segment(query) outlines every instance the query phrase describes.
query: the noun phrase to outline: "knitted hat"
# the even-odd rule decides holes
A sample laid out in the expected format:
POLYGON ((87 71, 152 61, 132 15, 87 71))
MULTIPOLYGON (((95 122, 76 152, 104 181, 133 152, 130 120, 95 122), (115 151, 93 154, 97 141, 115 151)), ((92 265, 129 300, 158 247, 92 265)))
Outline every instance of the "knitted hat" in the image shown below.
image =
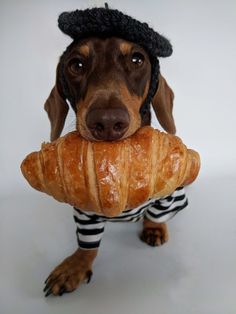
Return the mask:
POLYGON ((169 41, 149 27, 147 23, 142 23, 135 19, 116 10, 105 8, 91 8, 93 9, 78 10, 71 12, 65 12, 60 15, 58 21, 58 25, 62 32, 63 32, 76 40, 91 36, 106 37, 116 36, 138 44, 143 47, 150 55, 158 57, 169 57, 172 53, 172 47, 169 41))
POLYGON ((172 47, 169 41, 164 37, 149 27, 147 23, 143 23, 117 10, 109 9, 107 4, 105 4, 105 8, 96 8, 81 10, 76 10, 72 12, 64 12, 59 16, 58 25, 62 32, 70 36, 75 41, 93 36, 104 38, 114 36, 133 42, 143 47, 149 55, 152 68, 152 73, 151 82, 147 98, 141 108, 141 111, 149 109, 149 105, 153 96, 154 96, 157 86, 159 70, 159 63, 157 57, 169 57, 172 53, 172 47))

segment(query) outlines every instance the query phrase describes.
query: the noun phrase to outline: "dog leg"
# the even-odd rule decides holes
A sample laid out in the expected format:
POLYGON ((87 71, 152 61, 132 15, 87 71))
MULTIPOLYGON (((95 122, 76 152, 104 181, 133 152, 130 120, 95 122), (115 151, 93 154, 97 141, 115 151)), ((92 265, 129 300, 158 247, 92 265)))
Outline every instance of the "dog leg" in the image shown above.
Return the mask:
POLYGON ((53 270, 45 282, 45 286, 44 291, 46 297, 51 294, 60 296, 64 293, 73 291, 83 282, 87 279, 87 284, 90 280, 92 275, 92 264, 94 260, 97 255, 97 249, 89 250, 77 249, 72 255, 68 257, 60 264, 53 270))
POLYGON ((162 245, 166 242, 167 242, 169 238, 168 231, 166 223, 159 223, 153 222, 145 217, 144 219, 143 228, 140 238, 141 240, 151 246, 158 246, 162 245))

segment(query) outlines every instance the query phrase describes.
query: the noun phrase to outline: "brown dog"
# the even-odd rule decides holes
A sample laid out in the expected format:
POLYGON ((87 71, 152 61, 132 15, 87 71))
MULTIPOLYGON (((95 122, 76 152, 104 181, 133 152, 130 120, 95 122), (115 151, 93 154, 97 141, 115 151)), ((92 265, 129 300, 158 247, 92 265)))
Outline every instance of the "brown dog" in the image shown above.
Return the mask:
MULTIPOLYGON (((151 78, 151 65, 148 55, 141 46, 115 37, 105 39, 95 38, 88 38, 72 44, 62 56, 58 65, 56 83, 45 104, 45 109, 48 114, 51 124, 51 140, 57 139, 61 134, 69 108, 65 98, 59 69, 63 67, 64 79, 71 98, 72 107, 76 115, 76 128, 84 138, 95 141, 104 140, 116 140, 125 138, 131 135, 144 125, 149 125, 151 121, 150 110, 140 114, 140 108, 147 95, 151 78)), ((97 249, 91 250, 77 249, 75 253, 68 257, 58 266, 52 272, 46 281, 45 291, 47 296, 51 294, 58 295, 75 290, 84 280, 90 280, 92 273, 92 264, 97 254, 97 249)), ((153 108, 160 123, 165 130, 170 133, 175 133, 175 126, 172 114, 173 100, 173 93, 163 77, 159 74, 158 88, 152 100, 153 108)), ((150 245, 158 246, 169 240, 166 223, 155 223, 145 218, 141 239, 150 245)))

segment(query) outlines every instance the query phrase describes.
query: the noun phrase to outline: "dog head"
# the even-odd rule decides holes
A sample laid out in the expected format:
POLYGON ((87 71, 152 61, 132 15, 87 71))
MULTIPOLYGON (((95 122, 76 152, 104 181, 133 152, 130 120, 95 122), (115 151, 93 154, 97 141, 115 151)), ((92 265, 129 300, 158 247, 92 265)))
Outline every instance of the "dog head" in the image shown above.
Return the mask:
MULTIPOLYGON (((159 63, 156 56, 168 56, 172 51, 169 41, 158 34, 155 47, 156 51, 153 56, 153 47, 146 46, 144 40, 131 41, 126 39, 128 34, 115 31, 116 36, 111 36, 111 29, 109 25, 109 33, 105 32, 101 33, 99 27, 94 33, 90 28, 89 32, 81 31, 84 36, 78 36, 78 26, 76 31, 65 27, 65 18, 62 14, 63 22, 60 28, 72 36, 74 40, 60 58, 57 68, 56 82, 45 104, 45 108, 51 122, 51 141, 59 137, 63 128, 69 107, 66 100, 68 100, 76 115, 76 128, 83 137, 89 140, 117 140, 130 136, 142 126, 150 123, 150 101, 159 121, 165 130, 171 133, 176 132, 172 114, 173 92, 159 72, 159 63)), ((127 17, 117 10, 108 10, 99 8, 88 10, 91 19, 91 11, 96 13, 103 12, 101 17, 104 22, 104 14, 109 11, 114 11, 127 17)), ((66 25, 75 25, 75 14, 71 18, 66 12, 66 25)), ((81 26, 86 21, 81 20, 81 13, 86 11, 79 11, 76 21, 81 26)), ((139 26, 144 24, 129 17, 133 21, 139 26)), ((134 40, 131 33, 130 39, 134 40)))

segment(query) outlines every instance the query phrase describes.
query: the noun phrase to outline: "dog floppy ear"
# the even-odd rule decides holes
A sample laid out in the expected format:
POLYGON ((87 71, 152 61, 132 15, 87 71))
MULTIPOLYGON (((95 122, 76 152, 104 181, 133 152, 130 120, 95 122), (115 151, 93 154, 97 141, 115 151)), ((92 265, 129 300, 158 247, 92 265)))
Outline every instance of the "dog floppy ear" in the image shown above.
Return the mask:
POLYGON ((174 120, 172 112, 173 108, 173 106, 174 94, 172 90, 168 85, 164 77, 160 74, 159 73, 158 86, 157 90, 152 100, 152 105, 155 112, 157 118, 159 122, 166 132, 167 131, 168 133, 175 134, 176 133, 176 129, 174 120))
POLYGON ((51 141, 56 140, 60 135, 63 129, 65 122, 66 117, 69 109, 69 107, 66 101, 66 99, 63 93, 61 84, 59 76, 59 70, 60 62, 57 67, 56 74, 56 81, 55 85, 52 89, 49 96, 46 101, 44 105, 44 108, 48 115, 49 121, 50 119, 51 128, 51 132, 50 137, 51 141))

